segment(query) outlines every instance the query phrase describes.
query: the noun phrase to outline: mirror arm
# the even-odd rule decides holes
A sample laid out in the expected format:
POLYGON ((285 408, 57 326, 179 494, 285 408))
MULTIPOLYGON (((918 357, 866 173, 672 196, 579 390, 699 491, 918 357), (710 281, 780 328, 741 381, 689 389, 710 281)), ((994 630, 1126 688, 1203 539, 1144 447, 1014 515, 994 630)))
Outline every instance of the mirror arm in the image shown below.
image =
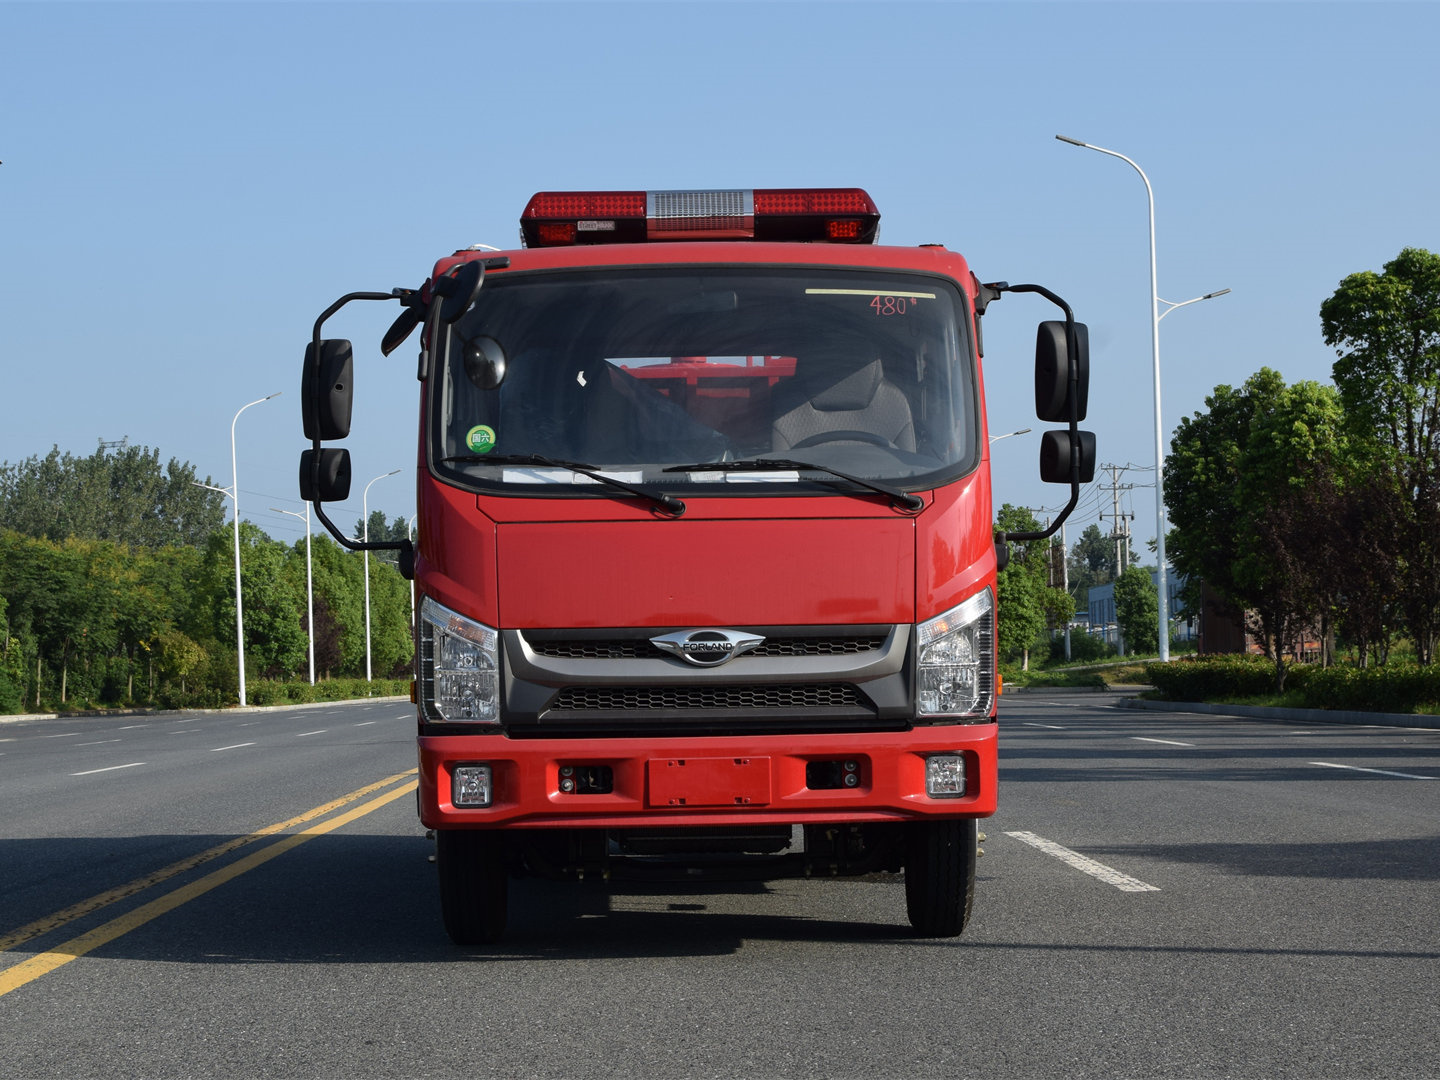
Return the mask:
MULTIPOLYGON (((396 288, 388 292, 355 292, 344 295, 324 310, 316 320, 312 333, 313 346, 317 359, 321 352, 322 328, 326 320, 353 300, 384 301, 396 299, 409 303, 409 295, 416 290, 396 288)), ((344 535, 325 513, 319 499, 312 503, 317 517, 331 535, 345 548, 356 551, 394 549, 406 552, 412 547, 410 541, 369 542, 355 541, 344 535)), ((321 440, 318 436, 312 440, 311 485, 314 492, 320 492, 320 478, 321 440)), ((312 400, 319 401, 321 392, 320 364, 316 363, 312 400)))
MULTIPOLYGON (((1066 505, 1046 529, 1037 531, 1003 533, 998 535, 997 542, 1045 540, 1057 533, 1078 504, 1080 493, 1080 450, 1078 434, 1078 401, 1079 365, 1072 362, 1069 366, 1070 399, 1069 422, 1071 462, 1071 496, 1066 505)), ((1062 298, 1047 288, 1037 284, 1011 285, 1003 281, 986 287, 992 289, 997 295, 1005 292, 1037 293, 1061 308, 1065 315, 1067 353, 1072 358, 1078 355, 1076 323, 1071 306, 1062 298)))

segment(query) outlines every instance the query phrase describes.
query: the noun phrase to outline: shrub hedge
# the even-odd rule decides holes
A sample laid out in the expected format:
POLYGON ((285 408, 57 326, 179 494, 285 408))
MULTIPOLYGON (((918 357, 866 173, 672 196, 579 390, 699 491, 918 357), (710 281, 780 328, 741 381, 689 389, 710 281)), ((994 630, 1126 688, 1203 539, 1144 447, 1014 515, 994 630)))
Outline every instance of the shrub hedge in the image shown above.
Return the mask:
MULTIPOLYGON (((1327 668, 1298 664, 1290 666, 1285 683, 1286 695, 1300 707, 1333 710, 1404 713, 1433 712, 1440 708, 1440 666, 1397 664, 1365 669, 1342 665, 1327 668)), ((1168 700, 1202 702, 1268 697, 1274 695, 1274 664, 1264 657, 1231 655, 1181 659, 1168 664, 1152 663, 1145 666, 1146 680, 1168 700)))
POLYGON ((1241 655, 1178 659, 1168 663, 1150 663, 1145 666, 1146 680, 1168 700, 1203 702, 1221 699, 1265 696, 1274 692, 1274 664, 1264 658, 1241 655))
POLYGON ((338 701, 369 697, 410 696, 410 679, 375 679, 370 681, 360 678, 340 678, 320 681, 313 686, 307 682, 285 682, 262 680, 247 686, 247 700, 251 705, 263 706, 338 701))
POLYGON ((1359 668, 1344 666, 1313 670, 1302 686, 1302 702, 1308 708, 1403 713, 1440 711, 1440 667, 1409 664, 1392 664, 1377 668, 1359 668))

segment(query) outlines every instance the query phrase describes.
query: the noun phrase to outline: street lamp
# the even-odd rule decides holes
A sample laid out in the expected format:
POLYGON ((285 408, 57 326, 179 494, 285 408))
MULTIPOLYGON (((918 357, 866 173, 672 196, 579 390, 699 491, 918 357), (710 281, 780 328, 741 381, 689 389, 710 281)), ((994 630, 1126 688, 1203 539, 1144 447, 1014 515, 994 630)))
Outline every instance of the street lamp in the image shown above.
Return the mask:
MULTIPOLYGON (((411 625, 412 635, 415 627, 415 590, 413 572, 410 577, 410 591, 411 625)), ((407 537, 410 541, 413 549, 414 533, 414 524, 415 520, 418 515, 418 510, 416 514, 412 514, 407 523, 407 537)))
POLYGON ((1156 546, 1158 569, 1158 609, 1157 613, 1159 656, 1161 662, 1169 661, 1169 602, 1165 542, 1165 517, 1163 489, 1164 449, 1163 445, 1164 431, 1161 406, 1161 382, 1159 324, 1164 315, 1177 308, 1228 293, 1228 288, 1179 303, 1162 300, 1158 296, 1153 188, 1147 176, 1137 163, 1128 157, 1115 151, 1057 134, 1056 140, 1118 158, 1128 164, 1142 177, 1147 193, 1149 220, 1151 317, 1153 372, 1156 469, 1156 546), (1160 304, 1168 305, 1163 313, 1160 304))
MULTIPOLYGON (((365 615, 366 659, 366 682, 372 681, 371 653, 371 623, 370 600, 369 553, 368 547, 364 552, 364 573, 365 577, 364 590, 365 615)), ((400 468, 375 477, 366 484, 362 494, 362 541, 368 544, 368 490, 378 480, 400 473, 400 468)))
POLYGON ((279 396, 283 392, 278 392, 248 403, 239 409, 232 420, 231 431, 232 471, 232 486, 228 489, 197 482, 195 484, 227 495, 232 501, 234 524, 234 558, 239 705, 243 707, 247 705, 245 670, 242 602, 240 548, 240 516, 238 502, 238 477, 236 447, 236 424, 241 414, 247 409, 279 396))
POLYGON ((307 584, 307 612, 309 636, 308 649, 309 671, 309 679, 311 686, 315 685, 314 626, 313 593, 313 585, 311 553, 310 518, 309 511, 310 505, 307 501, 304 514, 272 507, 271 511, 300 519, 305 525, 307 584))
POLYGON ((1032 428, 1025 428, 999 435, 990 436, 988 441, 992 444, 997 441, 1015 436, 1022 435, 1030 432, 1032 428))

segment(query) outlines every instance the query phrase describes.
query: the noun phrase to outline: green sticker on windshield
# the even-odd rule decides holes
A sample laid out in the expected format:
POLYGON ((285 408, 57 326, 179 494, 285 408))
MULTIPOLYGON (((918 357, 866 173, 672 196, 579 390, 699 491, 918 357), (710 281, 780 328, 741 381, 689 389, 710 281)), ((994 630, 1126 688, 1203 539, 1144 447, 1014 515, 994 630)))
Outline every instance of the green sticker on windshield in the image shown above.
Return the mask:
POLYGON ((465 441, 470 450, 478 454, 487 454, 494 448, 496 441, 496 435, 493 429, 487 425, 476 425, 467 432, 465 441))

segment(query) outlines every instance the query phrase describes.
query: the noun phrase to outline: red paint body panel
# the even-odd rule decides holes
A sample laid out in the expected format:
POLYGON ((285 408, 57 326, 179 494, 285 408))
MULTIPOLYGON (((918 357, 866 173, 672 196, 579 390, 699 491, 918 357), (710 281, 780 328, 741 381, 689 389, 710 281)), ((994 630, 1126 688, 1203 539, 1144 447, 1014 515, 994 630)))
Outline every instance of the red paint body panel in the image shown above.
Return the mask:
MULTIPOLYGON (((910 821, 943 816, 987 816, 996 806, 996 725, 918 728, 913 732, 830 735, 785 735, 687 738, 510 740, 500 735, 423 737, 418 741, 421 819, 428 828, 697 826, 710 825, 910 821), (750 760, 743 783, 753 785, 762 760, 768 776, 768 801, 758 806, 654 806, 652 762, 714 758, 750 760), (457 809, 450 801, 451 771, 455 764, 489 762, 494 769, 495 804, 486 809, 457 809), (967 796, 957 799, 934 799, 925 795, 925 754, 958 751, 967 755, 967 796), (839 757, 859 760, 861 783, 854 789, 808 790, 805 783, 806 765, 813 760, 833 760, 839 757), (566 765, 608 765, 614 773, 614 792, 601 795, 571 795, 559 791, 559 768, 566 765)), ((670 790, 662 780, 661 793, 668 799, 670 790)))
POLYGON ((860 245, 825 244, 668 242, 659 244, 615 245, 587 245, 580 247, 559 247, 505 251, 460 251, 435 263, 434 274, 440 276, 459 263, 502 256, 509 259, 509 267, 486 272, 499 274, 520 271, 601 267, 672 265, 713 265, 834 266, 935 273, 951 277, 973 300, 974 290, 969 266, 963 256, 939 246, 912 248, 860 245))
MULTIPOLYGON (((691 516, 675 521, 504 524, 499 527, 500 623, 504 628, 889 623, 914 621, 914 524, 891 511, 889 520, 835 518, 711 520, 691 516)), ((773 503, 772 512, 800 499, 766 499, 750 504, 773 503)))

